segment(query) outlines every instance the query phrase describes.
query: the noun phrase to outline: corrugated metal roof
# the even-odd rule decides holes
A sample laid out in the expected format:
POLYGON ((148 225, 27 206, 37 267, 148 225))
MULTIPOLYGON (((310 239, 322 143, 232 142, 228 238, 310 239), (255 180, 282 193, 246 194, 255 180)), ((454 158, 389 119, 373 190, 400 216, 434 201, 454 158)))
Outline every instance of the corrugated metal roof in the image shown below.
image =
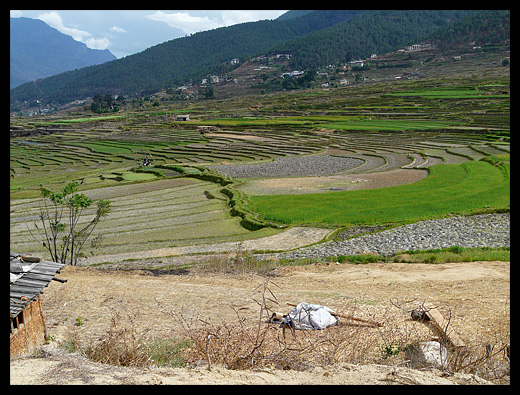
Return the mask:
POLYGON ((41 260, 38 258, 31 257, 27 260, 32 262, 26 262, 22 259, 25 255, 11 252, 10 255, 10 314, 12 318, 16 317, 28 304, 34 300, 49 283, 52 279, 65 265, 51 261, 41 260))

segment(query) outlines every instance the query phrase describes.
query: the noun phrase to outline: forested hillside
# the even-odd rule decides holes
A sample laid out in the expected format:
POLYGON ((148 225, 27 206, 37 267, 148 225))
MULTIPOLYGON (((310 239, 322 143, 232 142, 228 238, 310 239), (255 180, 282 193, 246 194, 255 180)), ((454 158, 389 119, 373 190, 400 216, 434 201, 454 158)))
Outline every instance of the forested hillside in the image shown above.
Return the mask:
MULTIPOLYGON (((509 35, 509 14, 499 14, 495 11, 444 10, 319 10, 310 12, 284 14, 279 20, 268 20, 246 23, 199 33, 162 43, 137 54, 100 65, 64 73, 23 85, 11 90, 11 105, 38 100, 45 104, 54 103, 60 104, 101 94, 144 95, 190 82, 197 83, 203 78, 213 73, 222 75, 236 67, 229 64, 229 59, 238 58, 243 62, 253 56, 268 53, 292 53, 289 65, 292 69, 314 69, 324 65, 345 62, 391 51, 408 44, 416 43, 429 37, 434 37, 438 41, 478 31, 484 21, 488 21, 486 26, 495 26, 488 31, 500 35, 509 35), (439 36, 431 36, 438 31, 439 36)), ((479 35, 481 40, 486 40, 488 35, 479 35)))
POLYGON ((398 47, 424 39, 434 31, 450 22, 454 23, 471 15, 473 11, 466 10, 462 11, 452 10, 447 11, 435 10, 410 10, 404 11, 398 10, 365 12, 346 22, 312 33, 300 38, 273 48, 273 52, 284 52, 293 54, 289 65, 296 69, 316 68, 324 65, 350 61, 354 59, 365 58, 374 53, 383 53, 396 50, 398 47))
POLYGON ((488 11, 482 11, 475 15, 467 18, 456 24, 446 26, 431 35, 432 40, 438 41, 441 48, 446 48, 451 46, 472 43, 473 46, 480 46, 508 42, 510 38, 510 10, 490 10, 488 11))
POLYGON ((337 10, 313 11, 306 15, 284 21, 268 20, 240 24, 198 33, 159 44, 144 51, 106 64, 65 73, 21 86, 11 91, 11 103, 38 99, 45 103, 54 102, 60 104, 109 92, 114 95, 119 94, 145 94, 154 92, 160 89, 180 85, 194 78, 200 79, 204 74, 218 71, 222 72, 231 69, 222 65, 233 58, 246 58, 286 41, 351 18, 362 11, 337 10))

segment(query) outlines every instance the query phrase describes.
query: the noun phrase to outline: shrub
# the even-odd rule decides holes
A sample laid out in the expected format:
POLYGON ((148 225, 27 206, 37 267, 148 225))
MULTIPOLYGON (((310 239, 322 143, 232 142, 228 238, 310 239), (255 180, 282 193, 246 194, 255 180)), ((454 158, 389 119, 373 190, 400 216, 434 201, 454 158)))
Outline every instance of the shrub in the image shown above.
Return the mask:
POLYGON ((460 246, 453 246, 446 249, 450 252, 452 252, 458 254, 462 253, 464 250, 464 248, 460 246))
POLYGON ((124 325, 120 313, 115 313, 111 320, 111 324, 109 329, 97 344, 91 344, 83 350, 86 357, 94 361, 117 366, 148 366, 152 364, 152 360, 146 350, 142 345, 142 334, 137 333, 132 317, 128 316, 131 325, 124 325))

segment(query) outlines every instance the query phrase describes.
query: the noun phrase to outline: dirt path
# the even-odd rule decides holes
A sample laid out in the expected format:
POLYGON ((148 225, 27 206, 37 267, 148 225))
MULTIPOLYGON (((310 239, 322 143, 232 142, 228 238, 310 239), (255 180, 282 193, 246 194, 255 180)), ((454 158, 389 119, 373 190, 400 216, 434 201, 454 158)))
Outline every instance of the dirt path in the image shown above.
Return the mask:
POLYGON ((46 358, 28 358, 15 360, 10 367, 10 385, 21 384, 59 384, 80 385, 84 384, 105 385, 123 384, 130 385, 237 385, 245 384, 254 385, 314 385, 319 384, 342 385, 449 385, 457 384, 476 385, 494 384, 471 374, 455 374, 448 377, 438 370, 430 371, 422 371, 401 367, 393 367, 375 364, 371 365, 340 364, 324 368, 316 367, 309 371, 259 369, 252 371, 231 370, 215 365, 209 372, 207 367, 187 368, 122 368, 93 362, 78 356, 50 349, 46 358))
MULTIPOLYGON (((373 337, 374 344, 404 336, 407 342, 418 336, 431 340, 436 336, 422 324, 409 320, 409 313, 394 306, 391 302, 415 304, 426 301, 436 304, 446 317, 451 311, 451 325, 467 345, 492 343, 497 337, 509 335, 510 267, 509 262, 471 262, 466 263, 426 264, 378 263, 363 265, 339 264, 317 264, 299 267, 283 267, 276 270, 270 286, 278 301, 277 309, 284 312, 286 301, 296 303, 302 301, 327 305, 339 312, 350 313, 360 318, 370 318, 386 323, 382 329, 366 328, 359 329, 367 339, 373 337)), ((78 267, 66 267, 59 276, 68 280, 66 284, 52 283, 46 289, 42 300, 51 347, 74 336, 85 344, 105 334, 115 313, 131 317, 133 326, 138 331, 146 329, 148 337, 182 337, 186 335, 179 320, 171 318, 182 311, 184 317, 194 325, 204 326, 197 318, 216 323, 236 321, 235 309, 239 308, 245 318, 254 322, 258 314, 258 306, 253 299, 258 297, 258 289, 266 279, 255 275, 204 274, 193 271, 186 275, 164 275, 156 276, 139 271, 107 271, 78 267), (75 325, 79 316, 82 326, 75 325)), ((241 384, 319 383, 338 384, 430 384, 453 383, 476 384, 484 382, 472 375, 443 376, 441 371, 418 371, 399 366, 390 366, 341 363, 313 367, 304 372, 267 368, 254 371, 231 371, 215 365, 210 373, 204 365, 194 369, 182 368, 139 369, 117 368, 86 361, 77 356, 50 350, 45 358, 16 358, 11 360, 11 383, 86 383, 241 384)))
POLYGON ((256 239, 246 240, 239 242, 232 242, 205 244, 187 246, 163 248, 151 250, 123 253, 100 255, 89 257, 85 263, 89 265, 104 262, 116 262, 131 259, 140 259, 155 258, 173 256, 181 256, 187 254, 221 253, 236 251, 239 244, 243 250, 283 251, 310 245, 320 241, 329 234, 333 230, 322 228, 298 227, 293 227, 274 235, 256 239))

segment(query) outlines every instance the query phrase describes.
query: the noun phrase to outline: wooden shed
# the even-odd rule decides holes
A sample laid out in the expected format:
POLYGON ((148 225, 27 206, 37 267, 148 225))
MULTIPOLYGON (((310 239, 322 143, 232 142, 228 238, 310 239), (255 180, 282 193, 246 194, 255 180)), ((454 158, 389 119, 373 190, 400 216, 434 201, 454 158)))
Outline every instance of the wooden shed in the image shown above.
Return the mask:
POLYGON ((54 277, 66 265, 54 262, 42 260, 41 258, 28 256, 11 252, 10 257, 10 355, 12 356, 30 352, 37 346, 44 343, 46 336, 46 330, 40 297, 43 290, 53 279, 62 282, 67 281, 54 277))

